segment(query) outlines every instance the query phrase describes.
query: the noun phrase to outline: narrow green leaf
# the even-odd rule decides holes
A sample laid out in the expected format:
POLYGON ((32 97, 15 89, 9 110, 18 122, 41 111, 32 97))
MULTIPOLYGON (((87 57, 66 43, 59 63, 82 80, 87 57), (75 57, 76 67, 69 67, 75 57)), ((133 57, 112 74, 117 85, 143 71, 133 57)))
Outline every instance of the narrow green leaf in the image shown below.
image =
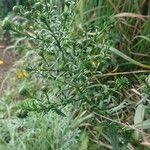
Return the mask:
POLYGON ((140 35, 142 36, 136 36, 135 39, 138 38, 140 38, 149 42, 150 42, 150 38, 149 38, 145 36, 140 35))
POLYGON ((137 124, 142 122, 144 118, 145 107, 142 103, 138 105, 135 112, 134 120, 134 124, 137 124))
POLYGON ((147 120, 146 120, 134 125, 135 128, 142 129, 150 129, 150 119, 149 119, 147 120))
POLYGON ((88 136, 85 130, 81 135, 80 141, 80 145, 79 150, 88 150, 88 140, 89 142, 88 136))
POLYGON ((117 129, 116 129, 115 125, 113 125, 109 127, 108 130, 108 136, 110 139, 113 149, 114 150, 119 150, 119 141, 117 133, 117 129))
POLYGON ((143 64, 131 58, 120 51, 115 48, 111 47, 109 47, 109 50, 119 56, 133 64, 134 64, 143 68, 145 68, 150 69, 150 65, 143 64))
MULTIPOLYGON (((140 103, 137 107, 135 113, 134 119, 134 123, 135 125, 141 123, 142 122, 144 118, 145 106, 144 107, 143 103, 140 103)), ((138 140, 139 140, 139 131, 137 130, 135 130, 134 135, 135 139, 138 140)))

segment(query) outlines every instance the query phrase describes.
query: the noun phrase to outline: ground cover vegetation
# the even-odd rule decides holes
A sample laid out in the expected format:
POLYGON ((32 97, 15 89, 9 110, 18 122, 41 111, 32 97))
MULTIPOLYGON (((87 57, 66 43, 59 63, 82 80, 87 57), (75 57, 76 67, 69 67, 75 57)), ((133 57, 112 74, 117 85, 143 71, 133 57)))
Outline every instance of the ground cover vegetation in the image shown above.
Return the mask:
POLYGON ((149 118, 150 114, 149 104, 150 84, 150 55, 149 51, 150 39, 149 0, 137 0, 131 1, 115 0, 30 0, 25 4, 21 5, 18 3, 13 8, 14 17, 10 16, 5 18, 2 25, 2 29, 11 33, 13 46, 15 53, 20 53, 21 58, 10 71, 9 74, 3 82, 1 89, 5 88, 5 93, 1 99, 0 114, 1 118, 0 123, 0 149, 26 149, 32 150, 36 149, 51 150, 104 150, 108 149, 119 150, 146 150, 150 149, 150 143, 149 134, 150 122, 149 118), (5 81, 11 83, 6 87, 4 87, 5 81))

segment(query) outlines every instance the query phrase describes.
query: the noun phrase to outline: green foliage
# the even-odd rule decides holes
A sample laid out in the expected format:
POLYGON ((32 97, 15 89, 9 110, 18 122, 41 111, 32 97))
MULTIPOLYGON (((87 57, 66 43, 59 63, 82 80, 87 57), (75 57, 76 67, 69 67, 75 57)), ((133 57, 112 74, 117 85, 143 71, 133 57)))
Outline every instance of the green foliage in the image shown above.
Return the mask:
POLYGON ((0 14, 0 18, 3 18, 7 16, 10 11, 11 13, 13 6, 17 5, 15 4, 26 6, 24 7, 29 7, 28 1, 26 0, 1 0, 0 3, 0 9, 1 7, 0 14))
POLYGON ((0 12, 0 16, 1 18, 5 16, 5 13, 7 13, 7 10, 4 9, 4 6, 3 1, 0 1, 0 8, 2 8, 0 12))
MULTIPOLYGON (((11 127, 12 131, 8 128, 0 128, 6 137, 1 135, 2 145, 5 149, 10 146, 14 148, 23 149, 78 149, 85 150, 90 149, 94 150, 99 149, 136 149, 141 145, 139 140, 141 132, 139 129, 149 129, 149 115, 145 116, 146 105, 149 105, 149 77, 145 74, 140 77, 136 74, 149 72, 149 70, 133 70, 141 68, 150 69, 149 62, 142 62, 140 57, 132 57, 131 51, 138 47, 140 52, 142 44, 141 40, 134 42, 135 39, 139 38, 149 43, 149 37, 136 34, 132 41, 130 37, 134 24, 132 19, 117 18, 115 14, 126 11, 135 12, 140 10, 134 6, 131 9, 131 1, 127 1, 122 4, 121 1, 100 1, 82 0, 78 1, 64 0, 59 1, 51 0, 29 0, 30 9, 27 10, 24 6, 19 5, 14 7, 13 10, 20 17, 18 20, 6 18, 3 23, 3 28, 11 31, 14 35, 21 38, 15 43, 16 49, 20 43, 26 54, 18 64, 19 69, 23 70, 15 79, 13 87, 18 84, 6 98, 11 107, 10 98, 16 100, 16 95, 19 96, 19 100, 23 100, 12 106, 11 113, 6 112, 3 116, 11 127), (132 126, 125 125, 128 121, 132 126), (79 135, 79 126, 82 131, 79 135), (20 126, 20 121, 24 120, 20 126), (136 126, 137 130, 133 130, 136 126), (15 119, 13 123, 13 116, 15 119)), ((141 31, 145 32, 150 29, 142 27, 141 31)), ((143 150, 146 147, 141 146, 143 150)), ((145 25, 149 21, 145 21, 145 25)))
MULTIPOLYGON (((110 65, 110 56, 109 51, 107 47, 103 46, 103 44, 109 44, 109 38, 105 32, 108 32, 109 28, 109 22, 107 26, 106 21, 100 28, 96 27, 92 29, 94 33, 93 35, 91 29, 88 29, 82 33, 81 37, 77 38, 71 35, 70 30, 71 30, 72 22, 71 18, 75 15, 72 11, 73 4, 68 8, 64 11, 69 15, 67 17, 63 12, 60 16, 54 6, 46 4, 45 7, 41 5, 44 9, 35 10, 34 7, 40 4, 36 3, 33 7, 32 11, 32 15, 30 15, 30 19, 24 12, 23 14, 24 10, 22 7, 21 13, 28 21, 26 27, 13 23, 9 26, 11 30, 15 32, 24 36, 30 40, 36 45, 35 49, 36 54, 40 56, 36 63, 33 65, 30 63, 26 69, 29 73, 34 74, 42 78, 45 82, 49 84, 54 85, 54 89, 50 88, 45 92, 41 89, 41 98, 35 94, 34 96, 30 95, 31 99, 32 97, 37 100, 37 104, 41 105, 42 110, 47 109, 45 110, 54 109, 57 113, 61 113, 59 107, 67 105, 70 103, 83 107, 90 109, 99 105, 99 100, 104 94, 96 96, 96 93, 94 93, 95 88, 99 89, 103 91, 103 85, 100 83, 98 87, 92 86, 99 84, 92 79, 92 75, 102 72, 105 72, 110 65), (28 27, 31 23, 33 30, 28 33, 28 27), (43 96, 45 95, 47 102, 41 104, 40 100, 44 101, 43 96), (102 28, 104 28, 103 32, 100 32, 102 28), (51 96, 54 100, 51 100, 51 96), (49 102, 49 107, 47 108, 48 104, 49 102), (47 105, 45 108, 44 105, 47 105)), ((36 106, 34 100, 32 106, 36 106)), ((8 26, 6 23, 3 27, 8 26)), ((107 94, 105 92, 105 97, 107 94)))
POLYGON ((1 131, 0 140, 0 148, 3 149, 9 149, 20 150, 18 149, 39 150, 43 149, 46 150, 50 149, 54 150, 58 149, 59 150, 68 150, 75 149, 77 143, 77 139, 79 135, 80 131, 77 128, 73 130, 71 128, 71 123, 73 120, 72 115, 68 113, 68 109, 66 109, 67 118, 63 118, 51 112, 47 114, 43 114, 31 113, 27 118, 23 119, 17 119, 16 117, 12 119, 5 119, 0 121, 0 133, 1 131))

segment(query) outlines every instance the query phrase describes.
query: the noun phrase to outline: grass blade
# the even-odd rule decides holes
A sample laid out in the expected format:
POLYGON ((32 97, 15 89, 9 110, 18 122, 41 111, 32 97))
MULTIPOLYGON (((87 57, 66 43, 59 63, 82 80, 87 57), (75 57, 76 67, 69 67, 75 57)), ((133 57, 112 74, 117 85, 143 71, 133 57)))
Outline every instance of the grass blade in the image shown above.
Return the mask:
POLYGON ((150 65, 143 64, 131 58, 120 51, 115 48, 111 47, 109 47, 109 50, 119 56, 133 64, 139 66, 143 68, 150 69, 150 65))

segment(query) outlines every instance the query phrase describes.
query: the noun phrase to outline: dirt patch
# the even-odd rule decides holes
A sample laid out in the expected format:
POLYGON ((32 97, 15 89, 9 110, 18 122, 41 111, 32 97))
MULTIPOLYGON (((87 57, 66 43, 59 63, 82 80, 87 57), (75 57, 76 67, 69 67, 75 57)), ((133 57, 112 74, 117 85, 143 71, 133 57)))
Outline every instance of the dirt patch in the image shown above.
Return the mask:
POLYGON ((7 75, 8 72, 10 68, 12 68, 13 65, 16 60, 18 60, 18 57, 13 54, 13 50, 12 49, 6 50, 4 49, 8 46, 4 43, 0 43, 0 60, 1 60, 5 63, 1 64, 0 65, 0 87, 3 80, 4 80, 7 75))

